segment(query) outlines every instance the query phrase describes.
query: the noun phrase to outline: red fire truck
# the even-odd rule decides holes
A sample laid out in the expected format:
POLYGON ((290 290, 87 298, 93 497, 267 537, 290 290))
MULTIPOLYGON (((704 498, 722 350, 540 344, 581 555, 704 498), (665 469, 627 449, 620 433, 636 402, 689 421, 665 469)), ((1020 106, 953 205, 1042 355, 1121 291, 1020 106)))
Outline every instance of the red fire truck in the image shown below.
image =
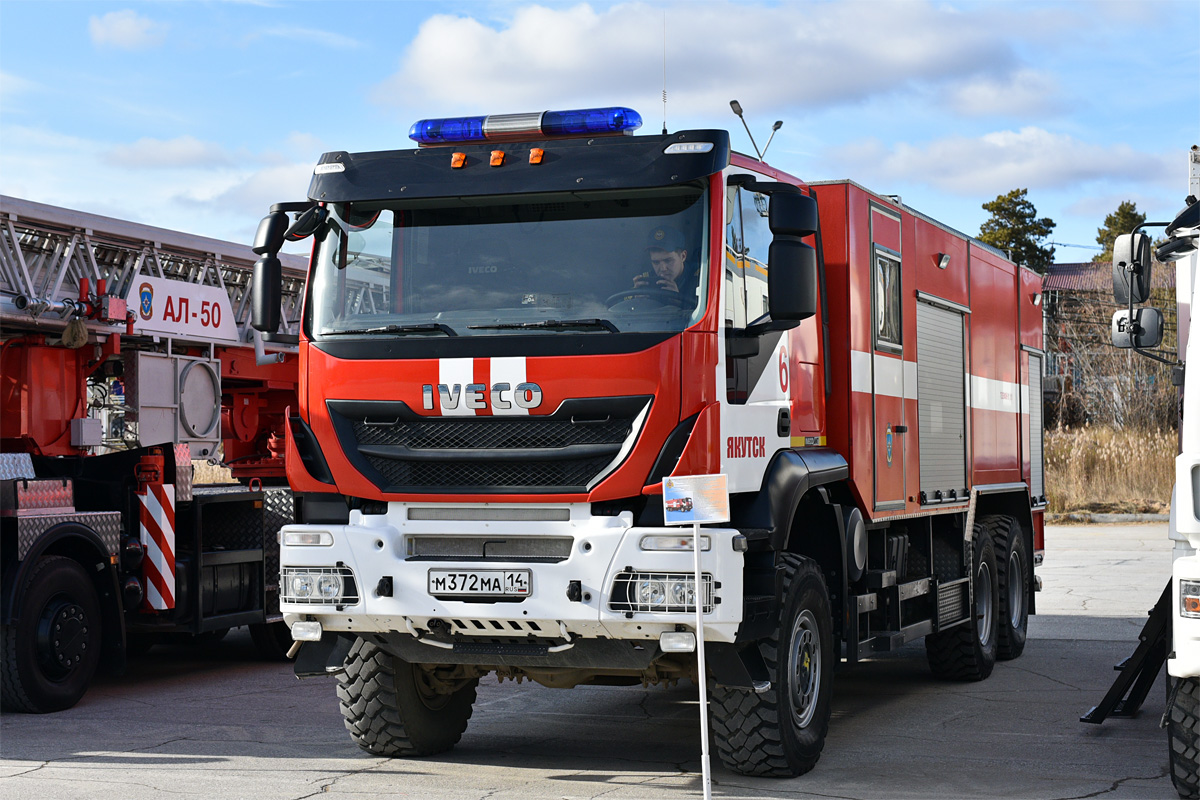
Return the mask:
MULTIPOLYGON (((1 698, 4 709, 43 713, 73 706, 83 695, 97 669, 121 671, 128 646, 141 649, 166 636, 216 638, 231 628, 248 624, 261 650, 282 655, 292 643, 278 609, 276 531, 294 517, 283 469, 284 410, 295 403, 297 372, 295 352, 267 351, 248 326, 252 253, 238 245, 8 197, 0 197, 0 553, 3 565, 1 698), (221 444, 237 485, 192 486, 192 458, 216 459, 221 444)), ((288 256, 289 294, 296 298, 304 276, 299 259, 288 256)))
POLYGON ((703 608, 714 734, 722 761, 734 771, 793 776, 815 765, 827 734, 835 661, 855 662, 924 637, 932 671, 950 680, 979 680, 1023 650, 1042 538, 1041 314, 1038 277, 986 245, 850 181, 807 183, 731 149, 722 129, 631 137, 641 118, 630 109, 610 108, 420 121, 411 129, 419 149, 323 155, 313 173, 308 208, 294 222, 280 210, 263 219, 256 242, 254 325, 278 341, 278 247, 286 238, 315 238, 298 342, 301 366, 298 414, 287 430, 287 478, 303 499, 300 521, 281 530, 281 608, 300 647, 295 669, 300 676, 337 672, 344 722, 361 748, 386 756, 431 754, 452 747, 467 726, 479 677, 528 678, 548 686, 661 684, 697 674, 695 605, 703 608), (665 477, 725 473, 733 519, 702 531, 702 587, 693 580, 691 538, 663 525, 665 477))

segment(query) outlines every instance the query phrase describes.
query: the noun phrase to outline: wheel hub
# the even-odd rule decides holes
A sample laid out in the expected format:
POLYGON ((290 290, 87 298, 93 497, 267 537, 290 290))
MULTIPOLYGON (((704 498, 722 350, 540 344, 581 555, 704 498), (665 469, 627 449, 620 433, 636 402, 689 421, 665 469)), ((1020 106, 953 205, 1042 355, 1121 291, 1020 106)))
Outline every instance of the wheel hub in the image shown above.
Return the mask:
POLYGON ((989 646, 992 635, 994 612, 992 594, 992 575, 989 565, 985 562, 980 564, 975 577, 975 610, 977 625, 977 635, 980 646, 985 648, 989 646))
POLYGON ((1024 569, 1020 555, 1014 547, 1010 554, 1008 562, 1008 606, 1010 613, 1009 623, 1012 628, 1020 628, 1024 614, 1025 593, 1024 588, 1024 569))
POLYGON ((809 610, 805 610, 797 618, 793 626, 792 645, 789 655, 789 698, 793 719, 797 727, 804 728, 811 722, 816 710, 816 701, 820 686, 821 672, 819 635, 815 619, 809 610))
POLYGON ((39 663, 48 675, 55 678, 60 678, 68 674, 86 660, 89 622, 81 606, 71 601, 60 601, 46 606, 39 621, 37 640, 37 651, 39 663))

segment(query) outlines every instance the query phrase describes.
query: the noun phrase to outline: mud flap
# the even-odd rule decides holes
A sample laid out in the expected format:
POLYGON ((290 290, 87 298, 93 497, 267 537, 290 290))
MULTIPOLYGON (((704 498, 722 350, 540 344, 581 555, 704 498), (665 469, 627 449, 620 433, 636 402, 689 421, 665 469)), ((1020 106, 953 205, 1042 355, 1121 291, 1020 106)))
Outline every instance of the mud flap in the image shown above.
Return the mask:
POLYGON ((741 645, 729 643, 705 643, 705 658, 708 672, 718 686, 762 692, 770 686, 769 672, 756 643, 741 645))
POLYGON ((324 632, 320 641, 314 642, 304 642, 294 660, 294 673, 299 678, 318 677, 336 674, 344 669, 344 662, 355 640, 353 636, 331 632, 324 632))

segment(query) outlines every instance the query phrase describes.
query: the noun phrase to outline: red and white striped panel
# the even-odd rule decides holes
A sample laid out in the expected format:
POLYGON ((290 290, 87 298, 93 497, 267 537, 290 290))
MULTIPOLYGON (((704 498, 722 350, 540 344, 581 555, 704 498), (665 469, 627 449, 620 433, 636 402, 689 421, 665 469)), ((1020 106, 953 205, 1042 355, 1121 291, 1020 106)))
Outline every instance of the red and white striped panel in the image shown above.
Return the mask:
POLYGON ((139 495, 140 509, 140 531, 141 541, 145 548, 143 566, 146 588, 145 596, 147 605, 152 609, 161 610, 175 608, 175 488, 173 484, 149 484, 145 495, 139 495))

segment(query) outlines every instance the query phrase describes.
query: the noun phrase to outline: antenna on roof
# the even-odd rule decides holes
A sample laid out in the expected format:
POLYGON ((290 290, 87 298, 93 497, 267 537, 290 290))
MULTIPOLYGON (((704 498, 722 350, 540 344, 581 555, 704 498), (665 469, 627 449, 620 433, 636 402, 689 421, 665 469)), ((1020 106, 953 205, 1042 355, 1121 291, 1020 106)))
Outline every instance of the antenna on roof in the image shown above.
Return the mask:
POLYGON ((666 10, 664 7, 663 14, 663 89, 662 96, 664 109, 663 110, 663 122, 662 135, 668 134, 667 121, 667 42, 666 10))
POLYGON ((772 141, 775 134, 782 126, 782 120, 777 120, 772 127, 771 135, 762 151, 759 151, 756 143, 744 118, 742 108, 736 99, 730 101, 730 106, 733 111, 741 120, 754 148, 760 162, 764 161, 766 151, 772 141))

